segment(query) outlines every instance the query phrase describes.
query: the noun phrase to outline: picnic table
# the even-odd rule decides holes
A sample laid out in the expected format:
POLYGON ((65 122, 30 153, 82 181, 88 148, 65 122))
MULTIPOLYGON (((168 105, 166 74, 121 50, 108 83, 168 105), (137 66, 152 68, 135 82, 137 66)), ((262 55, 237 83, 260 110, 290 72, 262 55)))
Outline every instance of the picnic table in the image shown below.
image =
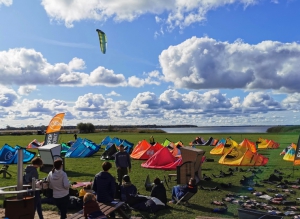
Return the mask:
MULTIPOLYGON (((105 214, 107 218, 111 218, 109 215, 114 212, 116 212, 124 219, 130 219, 130 215, 129 217, 121 208, 125 203, 121 201, 113 201, 110 203, 98 203, 101 211, 105 214)), ((80 211, 74 214, 67 218, 70 219, 84 219, 83 210, 80 211)))

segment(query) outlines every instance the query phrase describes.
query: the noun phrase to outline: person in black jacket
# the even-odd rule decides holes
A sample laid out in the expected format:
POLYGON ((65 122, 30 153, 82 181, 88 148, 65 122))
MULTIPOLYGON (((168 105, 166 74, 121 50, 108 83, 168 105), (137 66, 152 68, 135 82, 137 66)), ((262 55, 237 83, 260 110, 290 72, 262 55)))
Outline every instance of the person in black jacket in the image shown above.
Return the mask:
POLYGON ((174 186, 172 189, 172 200, 168 202, 170 203, 174 203, 176 202, 175 197, 179 200, 180 199, 188 192, 194 193, 198 193, 197 192, 196 180, 194 178, 190 178, 188 184, 182 186, 180 185, 174 186))
POLYGON ((116 185, 115 178, 108 172, 110 168, 111 170, 112 165, 111 163, 106 161, 106 162, 103 163, 102 166, 103 171, 102 171, 95 175, 95 176, 92 189, 95 191, 97 197, 97 201, 103 203, 109 203, 114 200, 115 195, 116 191, 116 185))
POLYGON ((167 199, 166 190, 163 184, 159 178, 155 178, 154 181, 154 185, 151 191, 150 197, 151 195, 151 197, 155 197, 157 198, 162 202, 165 204, 167 203, 167 199))
POLYGON ((135 195, 137 194, 137 190, 136 186, 131 183, 130 178, 128 175, 124 175, 123 180, 123 182, 120 188, 121 194, 121 200, 125 202, 127 202, 127 196, 130 195, 135 195))

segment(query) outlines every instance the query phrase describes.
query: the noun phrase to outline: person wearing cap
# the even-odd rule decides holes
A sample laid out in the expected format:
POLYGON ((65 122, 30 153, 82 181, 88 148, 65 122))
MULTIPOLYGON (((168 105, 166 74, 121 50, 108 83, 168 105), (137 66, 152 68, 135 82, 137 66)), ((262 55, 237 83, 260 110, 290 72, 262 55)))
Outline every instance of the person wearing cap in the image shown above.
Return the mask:
POLYGON ((121 187, 120 186, 121 196, 121 200, 125 202, 127 201, 127 195, 131 195, 129 194, 135 195, 137 194, 137 190, 136 186, 132 184, 130 179, 129 175, 124 175, 123 177, 123 181, 121 187))
POLYGON ((119 147, 119 151, 120 152, 116 153, 115 159, 115 163, 117 168, 118 180, 120 186, 122 183, 123 176, 129 174, 127 173, 131 171, 131 160, 129 154, 125 151, 124 147, 125 146, 121 144, 119 147))

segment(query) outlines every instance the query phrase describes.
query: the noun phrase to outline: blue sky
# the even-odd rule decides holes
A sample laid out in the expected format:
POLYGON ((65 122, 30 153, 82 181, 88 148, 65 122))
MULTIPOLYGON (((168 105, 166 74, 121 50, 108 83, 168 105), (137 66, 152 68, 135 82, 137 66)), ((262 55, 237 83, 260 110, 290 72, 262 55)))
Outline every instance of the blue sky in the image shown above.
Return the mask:
POLYGON ((64 125, 75 125, 81 122, 90 122, 94 124, 128 125, 143 124, 171 125, 190 124, 201 126, 210 125, 298 125, 300 120, 299 112, 300 106, 300 44, 299 13, 300 1, 262 0, 130 0, 126 1, 118 0, 105 1, 101 0, 36 0, 32 1, 12 0, 0 0, 0 129, 7 126, 22 127, 29 125, 47 125, 55 113, 66 112, 64 125), (108 42, 106 55, 101 53, 96 29, 100 29, 106 33, 108 42))

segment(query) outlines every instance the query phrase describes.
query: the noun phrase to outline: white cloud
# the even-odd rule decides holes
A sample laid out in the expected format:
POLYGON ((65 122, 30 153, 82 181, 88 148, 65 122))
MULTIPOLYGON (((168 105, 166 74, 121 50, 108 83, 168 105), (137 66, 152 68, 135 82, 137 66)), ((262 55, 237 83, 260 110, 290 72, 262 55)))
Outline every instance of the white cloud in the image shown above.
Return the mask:
POLYGON ((28 86, 20 86, 18 90, 18 93, 21 95, 28 95, 37 89, 35 85, 32 85, 28 86))
POLYGON ((125 86, 127 85, 124 75, 120 74, 115 74, 113 70, 109 70, 104 68, 105 67, 99 67, 92 72, 91 73, 89 79, 89 84, 94 85, 104 85, 108 87, 125 86))
POLYGON ((134 87, 143 87, 145 85, 157 85, 157 86, 161 84, 161 82, 159 81, 163 80, 163 75, 160 74, 159 71, 151 71, 153 72, 145 73, 144 74, 146 78, 139 78, 136 76, 132 76, 128 78, 128 85, 134 87))
POLYGON ((114 91, 112 91, 109 93, 104 95, 109 96, 122 96, 114 91))
POLYGON ((293 93, 295 94, 291 94, 286 97, 282 102, 283 105, 287 108, 291 110, 295 110, 299 111, 300 109, 300 93, 293 93))
POLYGON ((260 0, 178 0, 154 0, 150 1, 146 0, 127 0, 129 1, 115 0, 106 1, 100 0, 89 0, 87 3, 79 0, 42 0, 42 4, 46 12, 50 18, 59 22, 63 21, 67 27, 73 27, 73 23, 88 19, 102 21, 104 22, 108 19, 113 19, 118 22, 123 21, 132 21, 145 14, 154 14, 156 22, 161 22, 164 20, 158 16, 168 15, 165 21, 168 29, 172 29, 176 27, 183 28, 197 22, 201 22, 206 19, 206 15, 208 11, 216 9, 216 8, 234 4, 240 4, 246 7, 255 4, 260 0))
POLYGON ((274 100, 269 94, 261 92, 255 92, 257 93, 250 92, 245 98, 243 104, 243 110, 246 111, 264 112, 271 111, 278 111, 283 110, 283 108, 280 103, 274 100))
MULTIPOLYGON (((48 100, 37 99, 33 100, 25 99, 18 103, 16 93, 14 101, 5 101, 6 99, 1 97, 13 96, 14 92, 7 87, 5 92, 0 93, 0 118, 3 117, 7 122, 11 121, 14 124, 39 124, 59 112, 65 112, 69 124, 75 125, 80 122, 90 122, 94 124, 104 123, 115 124, 132 124, 186 124, 205 125, 209 124, 214 125, 230 125, 261 124, 265 123, 270 124, 278 124, 279 121, 288 123, 291 113, 285 110, 289 107, 273 99, 268 93, 256 92, 251 92, 243 100, 239 97, 228 98, 226 94, 222 93, 218 90, 214 90, 203 92, 191 91, 187 93, 183 93, 170 89, 163 92, 159 96, 151 92, 145 92, 137 94, 131 101, 123 100, 115 101, 100 94, 89 93, 78 97, 75 103, 69 103, 65 101, 56 99, 48 100)), ((294 107, 299 101, 299 94, 294 101, 286 99, 284 103, 290 103, 294 102, 294 107)), ((299 121, 299 114, 294 114, 293 122, 299 121)))
POLYGON ((0 7, 2 4, 6 6, 11 6, 13 2, 13 0, 0 0, 0 7))
POLYGON ((300 80, 300 75, 297 70, 300 69, 300 44, 294 43, 282 43, 275 41, 264 41, 255 45, 246 44, 239 40, 233 43, 225 42, 221 42, 208 37, 200 38, 193 37, 178 45, 169 47, 160 54, 159 59, 162 69, 166 81, 173 82, 177 88, 198 89, 203 89, 226 88, 231 89, 235 88, 248 89, 268 89, 281 90, 284 92, 291 92, 300 91, 298 83, 300 80))
POLYGON ((0 108, 1 106, 4 107, 10 107, 14 105, 16 100, 18 99, 18 96, 16 92, 12 89, 2 86, 0 86, 0 108))
POLYGON ((17 48, 15 49, 10 49, 7 51, 0 51, 0 78, 1 76, 0 84, 11 85, 48 85, 81 86, 85 86, 89 85, 93 86, 100 85, 111 87, 118 86, 126 86, 127 84, 124 75, 120 74, 116 74, 112 71, 100 66, 90 73, 79 72, 77 71, 85 69, 85 63, 82 59, 75 57, 68 63, 57 63, 53 65, 47 62, 47 61, 40 52, 35 51, 34 49, 17 48))

